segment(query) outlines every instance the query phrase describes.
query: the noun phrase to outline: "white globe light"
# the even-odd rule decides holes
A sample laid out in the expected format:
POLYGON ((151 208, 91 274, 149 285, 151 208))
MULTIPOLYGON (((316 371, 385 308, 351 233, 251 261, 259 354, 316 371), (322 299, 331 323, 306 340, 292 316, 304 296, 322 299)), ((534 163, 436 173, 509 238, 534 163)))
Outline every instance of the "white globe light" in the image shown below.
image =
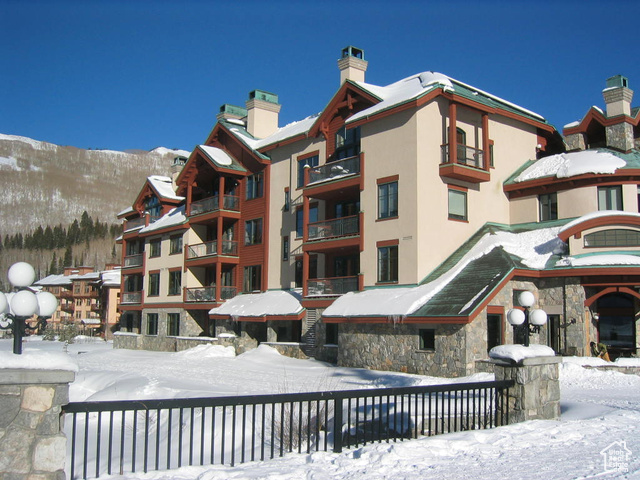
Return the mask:
POLYGON ((536 326, 540 326, 544 325, 547 321, 547 313, 544 311, 539 309, 535 309, 530 312, 530 315, 529 320, 531 324, 536 326))
POLYGON ((9 268, 8 273, 8 278, 11 284, 17 287, 26 287, 30 285, 35 281, 36 275, 34 268, 29 264, 25 262, 19 262, 14 264, 9 268))
POLYGON ((520 325, 524 323, 525 319, 525 315, 524 311, 517 309, 510 309, 507 313, 507 319, 510 324, 514 326, 520 325))
POLYGON ((49 317, 53 315, 57 308, 58 304, 57 298, 53 294, 49 292, 40 292, 36 295, 39 307, 39 315, 43 317, 49 317))
POLYGON ((532 292, 528 291, 524 291, 519 294, 518 300, 520 305, 521 306, 527 308, 531 307, 534 303, 535 302, 535 298, 532 292))
POLYGON ((29 317, 37 313, 38 313, 38 302, 35 294, 27 290, 23 290, 14 294, 11 300, 11 309, 16 316, 22 316, 29 317))
POLYGON ((4 313, 8 313, 8 300, 4 293, 0 292, 0 315, 4 313))

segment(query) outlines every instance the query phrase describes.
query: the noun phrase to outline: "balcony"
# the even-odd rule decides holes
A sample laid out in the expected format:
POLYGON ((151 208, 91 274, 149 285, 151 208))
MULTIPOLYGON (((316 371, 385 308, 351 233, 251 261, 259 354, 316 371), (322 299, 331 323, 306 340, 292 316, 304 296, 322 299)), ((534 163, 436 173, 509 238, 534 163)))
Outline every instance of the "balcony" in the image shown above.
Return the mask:
POLYGON ((359 235, 359 215, 352 216, 316 222, 308 224, 308 240, 311 241, 324 240, 359 235))
MULTIPOLYGON (((191 202, 190 207, 190 216, 194 216, 217 211, 220 211, 219 196, 215 195, 207 198, 191 202)), ((224 195, 222 209, 232 211, 239 212, 239 197, 230 195, 224 195)))
POLYGON ((101 310, 101 306, 99 302, 92 302, 90 306, 92 311, 96 312, 100 312, 101 310))
POLYGON ((139 253, 141 254, 137 254, 129 255, 125 256, 123 264, 124 268, 130 268, 141 267, 143 264, 143 254, 139 253))
POLYGON ((440 166, 440 176, 474 183, 480 183, 490 181, 490 175, 488 169, 486 168, 483 150, 464 145, 456 145, 456 162, 452 163, 450 153, 449 144, 441 145, 442 157, 442 162, 440 166))
POLYGON ((216 290, 215 286, 209 286, 205 287, 187 288, 185 301, 189 303, 216 303, 216 290))
POLYGON ((136 228, 143 227, 146 225, 146 221, 145 217, 138 217, 140 218, 135 218, 130 220, 126 220, 126 222, 124 226, 124 230, 125 232, 136 228))
POLYGON ((60 302, 60 307, 62 311, 69 312, 73 312, 74 310, 74 304, 72 301, 64 300, 60 302))
POLYGON ((336 180, 350 176, 355 175, 360 173, 360 156, 356 156, 325 164, 318 167, 310 168, 308 174, 308 180, 307 187, 322 182, 336 180))
MULTIPOLYGON (((215 256, 217 255, 217 251, 218 241, 211 241, 199 244, 189 245, 187 249, 187 258, 188 260, 206 257, 215 256)), ((226 256, 238 256, 238 241, 222 241, 221 250, 221 255, 226 256)))
POLYGON ((126 292, 122 293, 121 298, 121 304, 126 305, 137 304, 141 304, 142 300, 142 293, 141 291, 139 292, 126 292))
POLYGON ((354 291, 358 291, 359 287, 359 283, 357 275, 350 277, 338 277, 318 279, 311 279, 307 281, 308 292, 308 296, 339 295, 354 291))

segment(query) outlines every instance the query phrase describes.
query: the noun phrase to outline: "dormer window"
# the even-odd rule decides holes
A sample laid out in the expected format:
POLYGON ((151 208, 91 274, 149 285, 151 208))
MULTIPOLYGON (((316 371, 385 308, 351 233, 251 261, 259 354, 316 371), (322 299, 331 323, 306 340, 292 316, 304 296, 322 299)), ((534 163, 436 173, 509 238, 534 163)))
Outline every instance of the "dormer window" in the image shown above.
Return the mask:
POLYGON ((145 211, 149 213, 152 218, 156 218, 160 217, 162 207, 158 198, 154 195, 147 199, 145 203, 145 211))

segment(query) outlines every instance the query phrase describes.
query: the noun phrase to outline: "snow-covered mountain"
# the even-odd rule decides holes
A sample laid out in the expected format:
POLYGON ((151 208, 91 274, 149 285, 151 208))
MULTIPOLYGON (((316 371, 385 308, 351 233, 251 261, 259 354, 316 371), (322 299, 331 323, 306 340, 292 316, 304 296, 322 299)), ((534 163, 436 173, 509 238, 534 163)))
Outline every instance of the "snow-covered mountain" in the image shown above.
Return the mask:
POLYGON ((170 175, 171 166, 176 156, 188 156, 189 152, 160 147, 148 152, 138 152, 130 153, 106 150, 88 150, 67 146, 61 146, 24 137, 0 134, 0 235, 32 231, 39 225, 66 225, 79 218, 85 210, 95 219, 109 223, 116 222, 116 214, 131 204, 140 190, 146 177, 153 174, 170 175))

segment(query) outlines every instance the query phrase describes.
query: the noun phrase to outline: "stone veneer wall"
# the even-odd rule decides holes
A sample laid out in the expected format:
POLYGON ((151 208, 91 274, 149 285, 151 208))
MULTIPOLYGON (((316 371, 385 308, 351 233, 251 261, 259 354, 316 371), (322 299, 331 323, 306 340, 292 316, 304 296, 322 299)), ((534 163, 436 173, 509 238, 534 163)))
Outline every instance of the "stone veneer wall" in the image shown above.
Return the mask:
POLYGON ((180 351, 195 347, 199 345, 210 345, 233 346, 237 355, 241 354, 258 346, 258 342, 243 332, 240 337, 231 336, 209 337, 173 337, 151 336, 119 332, 114 335, 114 348, 118 348, 136 350, 167 351, 171 352, 180 351))
POLYGON ((635 144, 633 132, 633 127, 630 123, 622 122, 617 124, 606 126, 606 138, 607 146, 624 151, 628 151, 634 148, 635 144))
POLYGON ((339 336, 338 365, 357 368, 361 367, 386 371, 396 371, 426 375, 455 377, 467 375, 466 336, 469 325, 432 325, 393 323, 381 324, 340 324, 339 336), (419 329, 435 329, 435 350, 420 350, 419 329))
POLYGON ((560 417, 560 404, 559 365, 562 357, 535 357, 525 359, 517 363, 506 361, 494 360, 496 381, 507 380, 515 380, 515 385, 509 389, 508 403, 509 413, 509 424, 538 419, 556 419, 560 417))
POLYGON ((64 470, 66 458, 66 438, 63 432, 63 420, 61 414, 61 406, 68 403, 69 384, 74 380, 75 372, 60 370, 3 369, 0 378, 0 478, 10 480, 26 479, 31 480, 65 480, 64 470))

